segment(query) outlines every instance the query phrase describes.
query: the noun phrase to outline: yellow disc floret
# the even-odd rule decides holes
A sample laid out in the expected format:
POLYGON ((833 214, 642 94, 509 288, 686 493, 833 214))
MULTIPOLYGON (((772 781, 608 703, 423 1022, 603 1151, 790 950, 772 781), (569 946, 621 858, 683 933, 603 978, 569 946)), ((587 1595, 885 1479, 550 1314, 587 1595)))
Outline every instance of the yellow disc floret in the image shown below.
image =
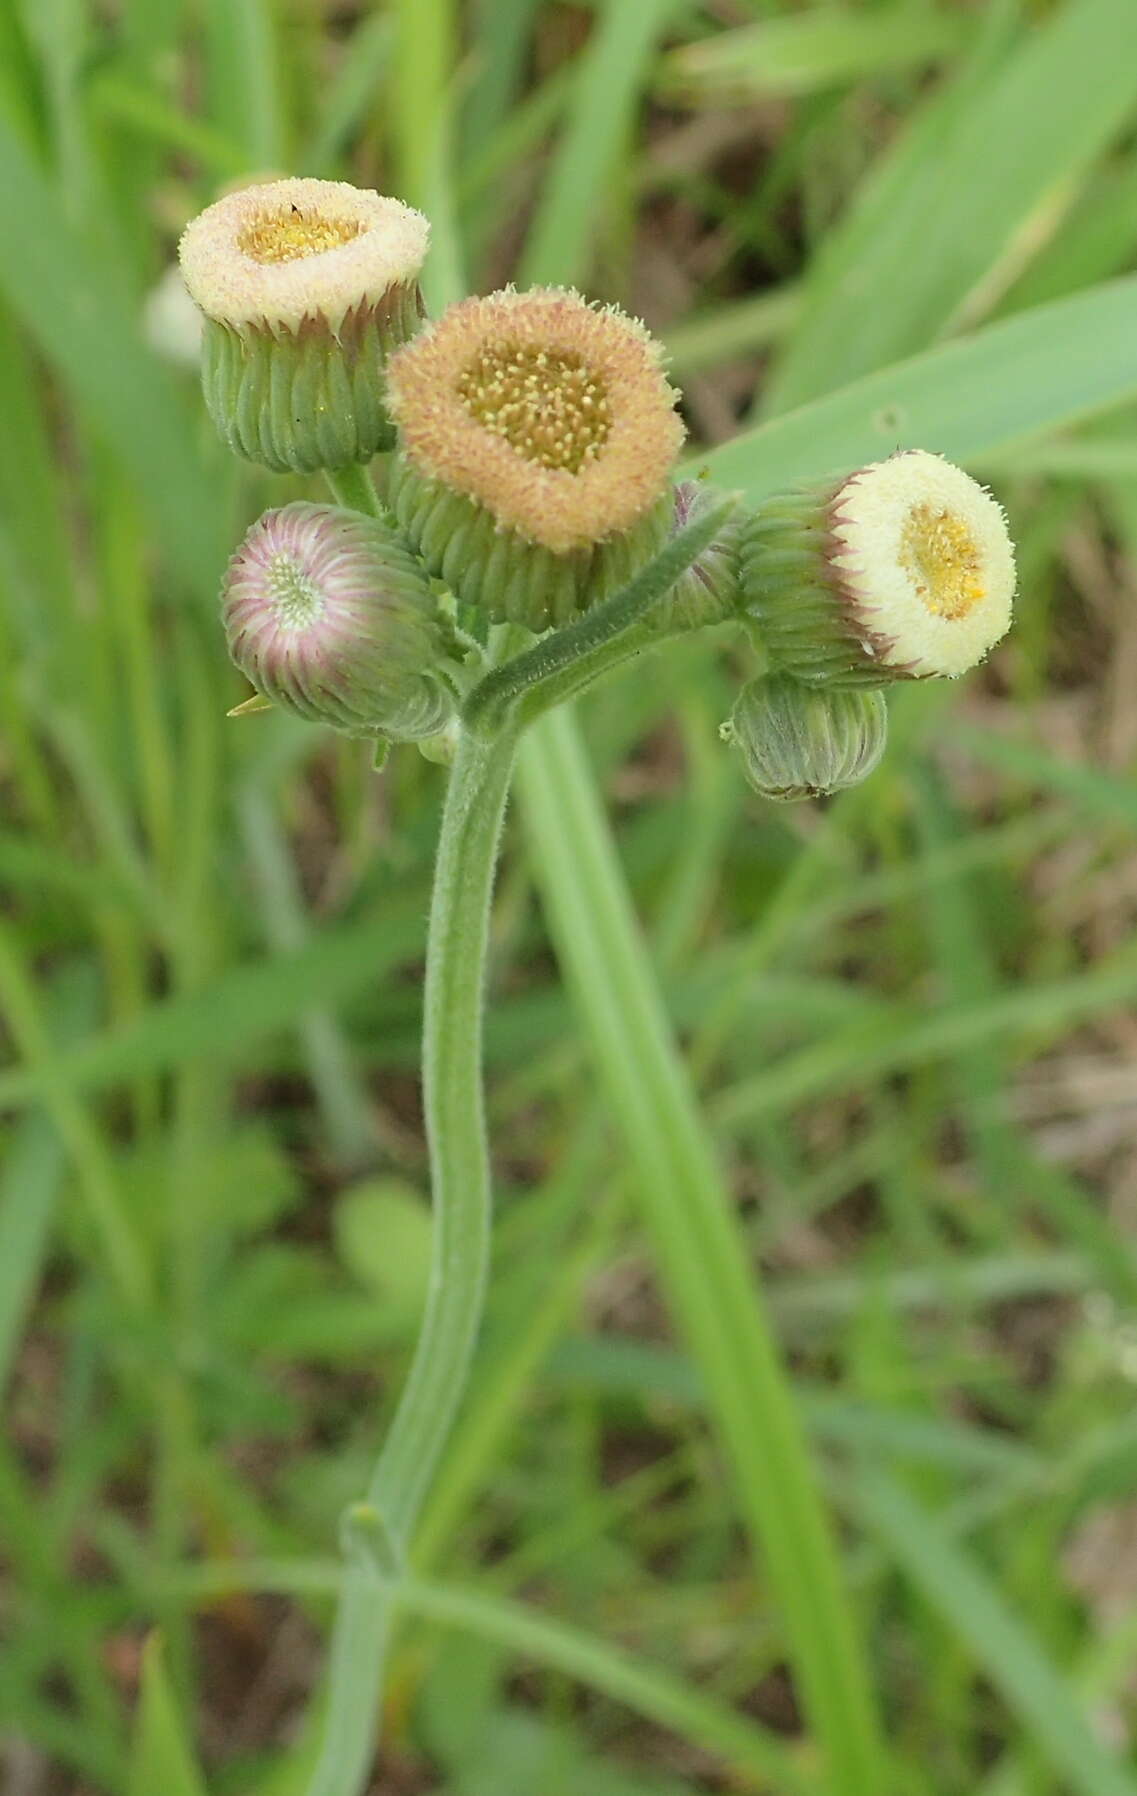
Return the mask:
POLYGON ((901 532, 900 560, 913 582, 918 597, 932 615, 955 621, 966 617, 984 597, 980 548, 961 517, 948 509, 921 502, 912 507, 901 532))
POLYGON ((923 450, 908 450, 856 471, 839 487, 829 507, 830 567, 849 625, 870 663, 916 677, 957 675, 978 662, 1009 628, 1015 583, 1014 554, 1003 512, 991 494, 957 466, 923 450))
POLYGON ((572 291, 540 288, 524 292, 509 290, 460 302, 398 352, 389 367, 389 403, 400 429, 402 453, 413 472, 484 508, 498 526, 559 556, 616 538, 638 523, 665 496, 684 432, 674 409, 677 396, 662 374, 659 349, 640 323, 613 308, 594 308, 572 291))
POLYGON ((221 198, 194 219, 183 234, 179 251, 186 286, 205 317, 232 329, 295 333, 313 322, 338 332, 346 316, 380 306, 391 292, 415 285, 425 257, 430 231, 426 217, 393 198, 343 183, 304 178, 290 178, 242 188, 221 198))
POLYGON ((458 378, 456 389, 471 416, 490 433, 501 438, 527 460, 546 469, 564 469, 574 475, 597 457, 610 434, 610 406, 604 377, 574 351, 549 350, 530 344, 486 344, 458 378))
POLYGON ((284 209, 255 218, 236 236, 237 249, 261 265, 289 262, 321 254, 356 240, 364 228, 360 220, 322 216, 318 213, 303 211, 293 203, 284 209))

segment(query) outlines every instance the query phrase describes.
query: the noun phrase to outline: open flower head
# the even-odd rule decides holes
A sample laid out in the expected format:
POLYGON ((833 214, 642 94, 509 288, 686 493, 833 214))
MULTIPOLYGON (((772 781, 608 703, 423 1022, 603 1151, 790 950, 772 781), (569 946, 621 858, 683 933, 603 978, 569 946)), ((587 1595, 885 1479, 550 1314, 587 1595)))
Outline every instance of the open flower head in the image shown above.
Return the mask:
POLYGON ((820 492, 780 495, 759 509, 744 531, 742 555, 743 585, 748 609, 773 660, 804 680, 881 685, 898 678, 955 677, 980 661, 1009 628, 1015 584, 1014 553, 1003 512, 990 493, 959 468, 927 451, 909 450, 862 468, 820 492))
POLYGON ((236 452, 277 470, 311 471, 365 460, 393 439, 385 401, 384 369, 389 356, 418 329, 423 314, 418 279, 430 234, 426 218, 397 200, 339 182, 290 178, 239 189, 217 201, 189 224, 178 247, 185 284, 205 319, 203 382, 207 404, 223 437, 236 452))
POLYGON ((424 216, 395 199, 345 183, 304 178, 288 178, 231 191, 195 218, 184 231, 179 251, 187 288, 205 316, 228 326, 298 332, 307 322, 322 319, 335 333, 349 314, 362 306, 378 306, 392 288, 416 283, 426 252, 430 228, 424 216))
POLYGON ((259 693, 301 716, 354 735, 382 735, 399 741, 435 736, 446 727, 454 710, 454 692, 444 670, 448 644, 429 585, 407 552, 378 520, 331 506, 300 501, 265 513, 252 527, 229 562, 222 589, 222 615, 231 657, 259 693))
POLYGON ((572 615, 627 578, 663 541, 670 523, 669 478, 683 438, 674 392, 663 375, 660 349, 641 324, 616 309, 591 306, 571 290, 540 288, 525 292, 508 290, 458 303, 399 352, 389 369, 389 403, 401 436, 392 494, 399 520, 430 565, 467 601, 538 628, 572 615))

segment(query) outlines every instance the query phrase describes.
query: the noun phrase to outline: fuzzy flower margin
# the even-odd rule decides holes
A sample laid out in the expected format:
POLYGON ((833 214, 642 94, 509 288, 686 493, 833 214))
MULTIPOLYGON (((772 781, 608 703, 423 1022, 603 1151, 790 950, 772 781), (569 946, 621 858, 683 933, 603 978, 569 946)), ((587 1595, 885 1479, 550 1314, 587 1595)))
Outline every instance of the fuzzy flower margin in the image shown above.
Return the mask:
POLYGON ((678 396, 662 375, 661 349, 642 324, 613 307, 593 307, 572 289, 538 288, 520 292, 511 289, 459 302, 394 355, 388 369, 388 405, 400 431, 402 452, 412 469, 487 509, 500 527, 560 555, 615 537, 631 528, 663 495, 685 433, 674 409, 678 396))
POLYGON ((909 450, 855 472, 840 488, 830 508, 831 564, 848 596, 848 604, 864 627, 864 640, 883 664, 917 676, 957 676, 979 662, 1009 629, 1016 582, 1014 552, 1003 510, 991 493, 954 464, 923 450, 909 450))
POLYGON ((425 216, 395 199, 345 183, 306 178, 289 178, 238 190, 221 198, 191 221, 182 236, 179 251, 184 279, 192 298, 207 317, 235 329, 266 327, 274 332, 298 333, 307 320, 321 319, 337 333, 349 311, 379 305, 390 290, 416 281, 427 251, 430 227, 425 216))
POLYGON ((422 305, 417 278, 430 236, 426 218, 396 200, 341 183, 300 178, 265 182, 230 193, 190 222, 179 249, 186 288, 204 315, 201 367, 204 402, 222 438, 236 454, 280 472, 311 472, 365 462, 394 441, 394 431, 385 403, 384 368, 391 354, 420 328, 422 305))

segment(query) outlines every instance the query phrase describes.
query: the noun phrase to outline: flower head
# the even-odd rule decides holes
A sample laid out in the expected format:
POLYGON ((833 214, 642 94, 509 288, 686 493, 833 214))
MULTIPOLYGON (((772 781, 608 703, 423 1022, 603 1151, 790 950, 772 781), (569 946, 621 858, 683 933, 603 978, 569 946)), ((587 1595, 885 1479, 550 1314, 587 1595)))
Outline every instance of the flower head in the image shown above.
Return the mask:
POLYGON ((407 552, 377 520, 328 505, 297 502, 261 515, 232 557, 222 587, 222 614, 231 657, 261 694, 304 717, 353 734, 417 740, 443 730, 454 709, 454 692, 442 670, 448 644, 437 619, 430 587, 407 552))
POLYGON ((1013 548, 1002 509, 989 492, 956 466, 923 450, 909 450, 857 471, 839 488, 830 506, 831 565, 848 594, 850 608, 865 627, 864 639, 884 665, 915 675, 958 675, 981 660, 1009 628, 1016 579, 1013 548))
POLYGON ((614 308, 595 308, 572 291, 540 287, 527 292, 505 291, 457 303, 395 356, 389 370, 389 404, 400 430, 405 459, 416 472, 488 510, 498 527, 560 555, 585 548, 626 532, 661 499, 684 432, 674 410, 676 395, 662 374, 659 348, 641 325, 614 308))
POLYGON ((236 329, 252 326, 296 333, 310 320, 321 319, 337 333, 349 312, 379 304, 391 288, 416 283, 425 257, 430 232, 427 218, 397 200, 343 183, 304 178, 289 178, 244 188, 223 197, 195 218, 182 235, 179 252, 187 289, 206 317, 236 329))
POLYGON ((390 354, 419 328, 423 309, 417 280, 430 233, 426 218, 396 200, 336 182, 286 178, 243 188, 218 200, 186 228, 179 251, 186 286, 203 315, 202 376, 206 405, 222 437, 235 452, 277 471, 311 472, 365 461, 394 440, 385 400, 385 367, 390 354))
POLYGON ((907 450, 860 469, 823 489, 778 495, 758 509, 743 532, 742 573, 746 605, 774 662, 801 679, 820 683, 883 684, 895 679, 958 675, 981 660, 1009 628, 1015 583, 1014 553, 1003 512, 990 493, 960 469, 927 451, 907 450))

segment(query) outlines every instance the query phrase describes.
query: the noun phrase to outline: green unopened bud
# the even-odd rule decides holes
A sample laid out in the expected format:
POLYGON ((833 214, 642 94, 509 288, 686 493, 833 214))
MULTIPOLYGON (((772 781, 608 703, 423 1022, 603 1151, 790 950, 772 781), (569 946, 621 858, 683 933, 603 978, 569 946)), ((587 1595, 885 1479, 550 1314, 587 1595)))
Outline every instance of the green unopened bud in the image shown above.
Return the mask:
POLYGON ((727 723, 722 724, 721 735, 739 749, 748 782, 765 798, 790 801, 823 796, 860 782, 876 767, 885 749, 888 715, 882 694, 875 690, 807 686, 788 675, 774 672, 753 681, 744 688, 727 723))
MULTIPOLYGON (((676 582, 664 600, 650 614, 651 623, 661 634, 693 630, 737 617, 741 603, 739 548, 743 519, 736 509, 711 542, 676 582)), ((673 490, 672 535, 698 520, 723 503, 723 493, 708 482, 691 480, 678 483, 673 490)))
POLYGON ((290 178, 239 190, 212 205, 188 225, 178 249, 187 288, 203 314, 202 379, 207 407, 222 437, 236 453, 279 472, 333 469, 364 461, 393 442, 394 430, 386 407, 384 370, 389 356, 418 330, 423 313, 418 281, 430 231, 425 217, 393 199, 337 182, 290 178))
POLYGON ((408 553, 379 520, 331 506, 298 502, 266 513, 253 525, 229 563, 222 589, 222 614, 231 657, 261 695, 306 718, 357 736, 382 735, 397 741, 431 738, 446 728, 456 708, 448 661, 449 642, 428 583, 408 553))
POLYGON ((749 519, 742 532, 741 570, 746 609, 772 662, 803 681, 825 685, 880 686, 896 680, 958 675, 981 660, 1009 627, 1015 582, 1014 554, 1002 510, 992 496, 959 468, 921 450, 910 449, 823 486, 773 496, 749 519))
POLYGON ((537 289, 527 292, 505 291, 455 304, 394 358, 389 372, 390 405, 400 430, 400 451, 391 470, 389 497, 400 526, 432 572, 444 579, 463 603, 536 631, 560 625, 624 585, 666 540, 671 520, 669 477, 684 434, 674 410, 676 395, 662 375, 659 348, 640 324, 612 308, 593 308, 570 290, 537 289))

